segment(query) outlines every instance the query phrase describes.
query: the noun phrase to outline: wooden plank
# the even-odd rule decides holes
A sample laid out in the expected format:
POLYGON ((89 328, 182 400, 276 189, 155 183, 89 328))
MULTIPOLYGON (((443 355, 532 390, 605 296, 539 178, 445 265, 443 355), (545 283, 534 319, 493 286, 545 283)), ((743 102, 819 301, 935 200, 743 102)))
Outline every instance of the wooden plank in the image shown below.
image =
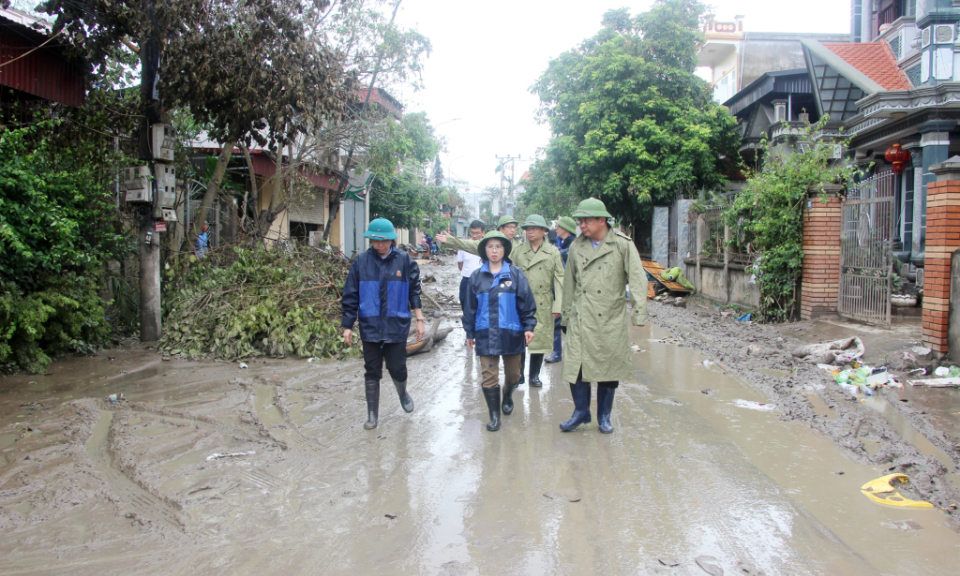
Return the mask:
MULTIPOLYGON (((692 292, 677 282, 668 281, 664 280, 661 275, 664 269, 660 264, 655 261, 641 260, 643 268, 672 292, 676 292, 686 294, 692 292)), ((648 289, 648 298, 651 298, 650 293, 648 289)))

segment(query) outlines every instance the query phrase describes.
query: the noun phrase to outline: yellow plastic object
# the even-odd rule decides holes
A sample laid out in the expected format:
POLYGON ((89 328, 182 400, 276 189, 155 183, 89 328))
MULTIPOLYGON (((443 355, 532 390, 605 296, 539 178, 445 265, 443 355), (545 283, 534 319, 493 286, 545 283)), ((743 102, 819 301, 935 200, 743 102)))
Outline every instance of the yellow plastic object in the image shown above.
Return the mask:
POLYGON ((863 485, 861 488, 862 493, 872 500, 884 504, 901 507, 931 508, 934 505, 928 502, 912 500, 905 498, 897 491, 893 485, 894 480, 904 483, 909 482, 909 477, 904 474, 895 473, 871 481, 863 485))

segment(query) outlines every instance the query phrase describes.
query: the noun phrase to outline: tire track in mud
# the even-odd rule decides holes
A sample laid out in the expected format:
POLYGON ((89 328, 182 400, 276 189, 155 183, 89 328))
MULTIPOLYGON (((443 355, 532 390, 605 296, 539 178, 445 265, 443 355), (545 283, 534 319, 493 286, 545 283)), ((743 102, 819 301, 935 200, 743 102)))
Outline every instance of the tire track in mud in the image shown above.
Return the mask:
POLYGON ((114 411, 99 409, 101 417, 93 427, 91 435, 86 444, 87 453, 107 485, 106 496, 122 510, 126 507, 130 508, 124 515, 141 524, 164 530, 173 529, 182 533, 186 533, 186 526, 181 516, 182 509, 179 504, 149 490, 120 470, 116 464, 116 455, 112 447, 115 438, 114 411))
POLYGON ((212 429, 225 437, 241 441, 247 441, 265 445, 271 447, 278 447, 284 450, 288 449, 286 443, 270 434, 262 428, 246 421, 241 417, 241 422, 249 425, 254 429, 255 435, 245 430, 225 423, 215 418, 191 413, 185 410, 179 410, 167 408, 158 408, 144 403, 130 403, 127 407, 132 410, 149 414, 169 421, 201 426, 212 429))

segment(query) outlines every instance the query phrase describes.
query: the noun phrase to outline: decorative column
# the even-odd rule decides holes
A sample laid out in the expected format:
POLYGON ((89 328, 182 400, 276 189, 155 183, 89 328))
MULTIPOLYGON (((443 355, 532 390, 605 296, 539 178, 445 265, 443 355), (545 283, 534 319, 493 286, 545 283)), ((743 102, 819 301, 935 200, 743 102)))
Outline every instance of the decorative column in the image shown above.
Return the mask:
POLYGON ((904 146, 911 154, 911 161, 913 170, 911 174, 913 179, 912 193, 909 198, 909 202, 905 204, 905 210, 910 210, 910 228, 909 237, 904 236, 904 251, 911 251, 911 262, 913 254, 921 254, 923 248, 921 242, 922 235, 920 224, 922 216, 923 203, 919 200, 923 192, 923 152, 918 143, 910 143, 904 146))
POLYGON ((840 186, 826 186, 827 192, 830 196, 825 204, 818 197, 818 190, 811 190, 803 217, 802 247, 803 253, 801 283, 801 319, 810 319, 829 314, 836 313, 838 300, 840 267, 841 212, 840 186))
POLYGON ((957 121, 934 120, 922 123, 917 129, 921 133, 922 163, 922 187, 915 190, 914 244, 920 246, 911 254, 911 262, 918 266, 924 267, 924 227, 926 223, 926 199, 928 186, 938 180, 938 176, 931 171, 931 167, 947 162, 949 147, 949 131, 957 126, 957 121))
POLYGON ((947 161, 930 167, 931 172, 937 177, 937 181, 927 184, 927 224, 923 292, 922 337, 924 344, 940 354, 948 352, 948 336, 950 301, 951 263, 952 253, 960 248, 960 157, 953 157, 947 161))

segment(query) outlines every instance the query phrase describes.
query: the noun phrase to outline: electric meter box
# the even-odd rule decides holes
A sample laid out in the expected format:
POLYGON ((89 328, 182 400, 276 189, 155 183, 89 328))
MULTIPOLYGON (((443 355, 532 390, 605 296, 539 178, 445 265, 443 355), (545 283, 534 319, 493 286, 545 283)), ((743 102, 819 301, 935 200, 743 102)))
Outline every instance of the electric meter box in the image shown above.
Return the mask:
POLYGON ((178 220, 177 217, 176 210, 167 208, 163 208, 161 211, 163 220, 169 222, 175 222, 178 220))
POLYGON ((157 191, 159 198, 159 205, 162 207, 173 208, 176 204, 176 172, 174 167, 162 164, 154 164, 154 175, 157 185, 157 191))
POLYGON ((136 189, 128 189, 126 195, 126 202, 131 203, 153 203, 153 191, 151 186, 146 188, 136 189))
POLYGON ((149 166, 137 166, 135 167, 129 167, 124 169, 124 185, 127 190, 136 190, 151 189, 150 183, 151 177, 149 166))
POLYGON ((173 162, 174 158, 174 129, 172 126, 163 124, 155 124, 151 126, 151 145, 154 159, 173 162))

